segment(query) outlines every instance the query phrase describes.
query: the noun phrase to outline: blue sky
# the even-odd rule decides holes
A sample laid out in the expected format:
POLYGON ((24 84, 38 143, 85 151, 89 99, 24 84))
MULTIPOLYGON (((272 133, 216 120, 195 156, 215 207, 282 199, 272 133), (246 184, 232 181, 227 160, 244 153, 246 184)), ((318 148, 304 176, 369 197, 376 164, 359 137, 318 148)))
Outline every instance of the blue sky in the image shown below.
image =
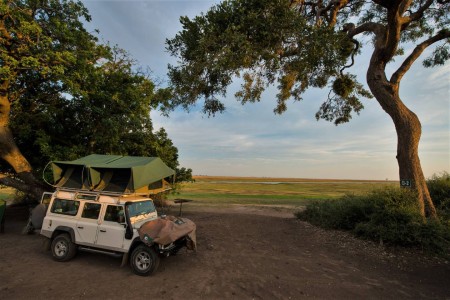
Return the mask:
MULTIPOLYGON (((364 100, 365 109, 348 123, 339 126, 323 121, 316 121, 315 114, 328 92, 324 90, 309 90, 300 102, 290 102, 286 113, 280 116, 273 113, 276 102, 276 89, 272 88, 265 92, 260 103, 241 105, 233 96, 240 84, 236 83, 231 86, 224 102, 227 108, 225 113, 209 118, 194 108, 189 114, 181 109, 171 113, 168 119, 156 111, 151 114, 155 128, 164 127, 179 151, 179 161, 182 166, 192 168, 195 175, 211 175, 354 179, 398 179, 398 167, 396 159, 396 134, 392 121, 375 100, 364 100)), ((93 19, 87 26, 89 30, 100 29, 99 39, 118 45, 129 52, 141 66, 150 67, 157 79, 166 80, 167 64, 176 62, 165 50, 165 39, 173 37, 181 28, 179 17, 185 15, 192 17, 206 11, 217 1, 133 1, 83 0, 93 19)), ((412 68, 403 79, 400 94, 406 105, 420 117, 423 131, 419 151, 423 169, 426 177, 450 169, 450 64, 435 69, 424 69, 419 61, 412 68)), ((351 71, 358 75, 360 82, 365 83, 365 73, 369 55, 370 45, 363 46, 363 55, 357 57, 356 64, 351 71)))

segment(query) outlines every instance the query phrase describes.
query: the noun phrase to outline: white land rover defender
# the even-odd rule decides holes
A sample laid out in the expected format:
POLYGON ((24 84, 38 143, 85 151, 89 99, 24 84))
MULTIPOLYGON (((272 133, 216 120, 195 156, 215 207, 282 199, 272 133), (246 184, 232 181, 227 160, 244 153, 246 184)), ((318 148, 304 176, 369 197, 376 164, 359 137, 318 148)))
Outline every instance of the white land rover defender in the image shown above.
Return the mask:
MULTIPOLYGON (((107 174, 100 169, 105 169, 109 172, 114 169, 120 159, 116 157, 105 166, 104 160, 110 156, 94 155, 76 161, 68 162, 52 162, 56 167, 56 174, 55 179, 57 190, 52 194, 40 231, 41 235, 46 237, 54 259, 63 262, 72 259, 79 250, 108 254, 122 258, 122 265, 129 263, 134 273, 143 276, 152 274, 158 267, 161 256, 168 256, 176 253, 184 246, 195 251, 195 224, 188 219, 171 217, 158 217, 153 200, 144 194, 135 192, 135 187, 130 188, 136 180, 120 174, 120 181, 114 181, 114 174, 107 174), (82 177, 89 169, 99 173, 98 182, 91 180, 88 185, 92 188, 85 188, 82 177), (125 191, 117 191, 117 187, 121 185, 125 187, 125 191), (81 173, 77 174, 78 165, 83 165, 81 173), (80 185, 74 187, 77 181, 80 185), (98 163, 99 158, 102 162, 98 163)), ((132 157, 123 157, 129 166, 134 161, 132 157)), ((159 165, 153 165, 153 170, 159 165)), ((130 174, 134 173, 131 167, 130 174)), ((125 161, 121 161, 121 167, 125 161)), ((149 182, 154 186, 155 182, 149 182)), ((168 175, 163 172, 162 176, 168 175)))

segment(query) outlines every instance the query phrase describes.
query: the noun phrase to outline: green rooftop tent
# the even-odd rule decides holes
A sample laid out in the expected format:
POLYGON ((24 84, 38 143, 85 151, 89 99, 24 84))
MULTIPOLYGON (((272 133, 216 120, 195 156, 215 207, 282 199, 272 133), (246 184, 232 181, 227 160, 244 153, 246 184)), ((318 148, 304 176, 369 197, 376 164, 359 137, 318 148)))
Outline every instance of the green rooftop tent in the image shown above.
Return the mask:
POLYGON ((155 194, 167 189, 168 184, 166 179, 175 177, 175 171, 170 168, 158 157, 143 157, 93 154, 73 161, 55 161, 51 162, 54 182, 57 187, 62 188, 121 193, 146 193, 155 194))

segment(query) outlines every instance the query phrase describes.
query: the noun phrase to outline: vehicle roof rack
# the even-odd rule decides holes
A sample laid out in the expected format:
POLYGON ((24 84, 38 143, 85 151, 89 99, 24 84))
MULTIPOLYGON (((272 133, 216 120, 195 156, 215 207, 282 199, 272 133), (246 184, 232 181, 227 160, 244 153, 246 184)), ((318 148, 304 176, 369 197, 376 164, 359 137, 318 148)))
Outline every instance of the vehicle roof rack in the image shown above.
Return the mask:
MULTIPOLYGON (((141 193, 143 192, 137 193, 138 192, 130 193, 123 193, 103 191, 95 191, 85 190, 66 188, 57 188, 56 191, 58 194, 59 192, 66 193, 70 193, 71 195, 70 197, 74 199, 82 199, 86 200, 99 201, 102 196, 108 197, 115 202, 118 203, 120 200, 133 197, 150 197, 156 194, 148 193, 141 193)), ((167 191, 171 189, 167 189, 163 191, 167 191)))

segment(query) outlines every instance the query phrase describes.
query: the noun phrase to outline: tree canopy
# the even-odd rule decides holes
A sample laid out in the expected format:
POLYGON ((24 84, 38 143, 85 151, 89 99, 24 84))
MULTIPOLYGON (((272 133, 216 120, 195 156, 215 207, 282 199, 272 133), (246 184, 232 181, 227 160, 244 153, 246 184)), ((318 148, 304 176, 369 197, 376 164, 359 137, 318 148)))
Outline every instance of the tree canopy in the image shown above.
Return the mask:
POLYGON ((171 141, 163 128, 154 133, 150 112, 151 108, 157 106, 158 90, 148 76, 147 72, 141 71, 133 71, 134 62, 126 52, 116 47, 111 50, 111 56, 92 66, 90 71, 85 73, 79 88, 73 95, 57 93, 53 94, 47 94, 48 90, 36 92, 30 91, 23 93, 13 106, 10 126, 15 135, 17 144, 36 171, 40 171, 49 160, 71 160, 93 153, 106 153, 139 156, 159 156, 173 169, 178 168, 178 151, 171 141))
MULTIPOLYGON (((236 77, 242 77, 244 83, 235 95, 242 103, 259 101, 262 93, 269 85, 277 84, 279 90, 275 112, 282 113, 287 109, 286 101, 290 99, 301 100, 304 92, 311 87, 330 88, 331 94, 322 105, 316 117, 339 123, 350 121, 352 111, 357 113, 363 108, 361 97, 372 98, 371 94, 356 81, 356 76, 343 71, 349 67, 349 60, 354 63, 354 56, 360 53, 361 45, 353 37, 360 33, 369 34, 375 30, 376 24, 383 25, 386 21, 388 11, 374 1, 333 1, 246 0, 242 1, 225 1, 213 7, 206 13, 191 19, 184 17, 179 18, 183 28, 173 39, 167 39, 167 50, 174 56, 179 57, 179 64, 169 66, 169 77, 176 93, 167 109, 181 105, 186 108, 195 103, 200 99, 204 100, 204 112, 212 114, 223 111, 226 107, 218 98, 226 95, 227 88, 236 77), (355 30, 355 25, 346 23, 355 18, 359 18, 359 24, 364 25, 350 35, 346 33, 351 29, 355 30)), ((407 1, 411 10, 424 10, 423 17, 412 20, 399 37, 399 43, 413 42, 422 37, 434 34, 445 37, 448 28, 448 3, 440 4, 436 3, 427 9, 421 6, 422 1, 407 1)), ((443 63, 449 58, 448 44, 444 43, 435 49, 433 55, 423 62, 427 67, 443 63)), ((391 58, 404 52, 402 48, 397 47, 396 51, 390 54, 391 58)), ((436 1, 427 1, 429 6, 436 1)))
POLYGON ((51 160, 70 160, 93 153, 145 156, 159 156, 172 168, 178 168, 178 151, 163 128, 154 133, 149 111, 158 107, 158 102, 168 95, 166 91, 157 87, 151 79, 147 70, 142 70, 132 58, 122 49, 99 43, 96 37, 84 28, 83 22, 91 20, 88 12, 81 2, 69 0, 7 0, 0 3, 0 155, 4 159, 0 164, 0 184, 9 185, 38 197, 43 187, 35 174, 40 175, 45 164, 51 160))
POLYGON ((397 155, 400 179, 411 179, 413 188, 418 191, 418 202, 425 216, 425 203, 431 216, 436 214, 427 189, 418 156, 418 145, 421 133, 421 125, 416 115, 405 106, 398 93, 402 77, 427 48, 433 46, 433 51, 423 64, 428 67, 444 64, 449 58, 449 22, 450 2, 446 0, 375 0, 371 1, 355 0, 320 0, 315 1, 293 0, 228 0, 214 6, 207 12, 193 18, 181 17, 182 30, 173 38, 166 41, 168 52, 178 58, 178 64, 169 66, 169 75, 175 96, 166 105, 167 111, 181 105, 188 108, 199 100, 203 102, 204 113, 213 114, 224 111, 225 107, 220 98, 226 96, 227 87, 238 77, 242 78, 242 87, 234 96, 243 103, 259 101, 264 90, 270 86, 277 85, 278 91, 274 113, 282 113, 287 109, 286 102, 290 99, 301 100, 304 92, 310 88, 327 88, 330 92, 319 107, 316 118, 332 121, 337 125, 349 121, 354 113, 359 113, 363 107, 363 99, 374 97, 391 117, 396 127, 398 140, 397 155), (362 41, 370 41, 369 45, 373 50, 366 77, 370 92, 349 71, 355 63, 363 45, 362 41), (402 59, 400 64, 389 79, 385 67, 395 59, 402 59))

